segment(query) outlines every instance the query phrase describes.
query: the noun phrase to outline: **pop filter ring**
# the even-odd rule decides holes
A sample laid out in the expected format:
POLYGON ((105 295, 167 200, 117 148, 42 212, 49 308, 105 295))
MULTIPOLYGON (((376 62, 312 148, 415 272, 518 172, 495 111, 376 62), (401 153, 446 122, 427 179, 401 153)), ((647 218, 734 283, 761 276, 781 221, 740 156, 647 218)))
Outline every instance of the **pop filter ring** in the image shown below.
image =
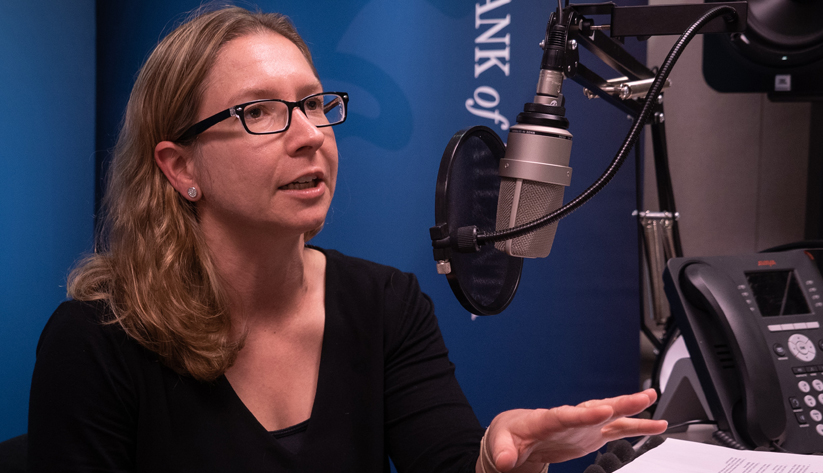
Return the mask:
MULTIPOLYGON (((499 161, 505 156, 505 145, 494 131, 484 126, 475 126, 457 132, 450 140, 443 154, 438 174, 435 201, 435 219, 439 226, 449 229, 455 242, 457 229, 467 225, 477 225, 481 231, 494 230, 496 215, 496 204, 499 193, 499 161), (480 217, 472 211, 489 210, 489 206, 475 205, 477 197, 494 202, 494 214, 480 217), (459 187, 472 184, 481 180, 489 184, 478 190, 474 188, 467 192, 459 187), (461 168, 470 172, 460 173, 461 168)), ((447 248, 443 249, 452 269, 446 276, 453 293, 464 308, 474 315, 494 315, 503 311, 512 300, 518 286, 524 259, 510 256, 495 249, 493 245, 483 245, 477 252, 463 253, 447 248)))

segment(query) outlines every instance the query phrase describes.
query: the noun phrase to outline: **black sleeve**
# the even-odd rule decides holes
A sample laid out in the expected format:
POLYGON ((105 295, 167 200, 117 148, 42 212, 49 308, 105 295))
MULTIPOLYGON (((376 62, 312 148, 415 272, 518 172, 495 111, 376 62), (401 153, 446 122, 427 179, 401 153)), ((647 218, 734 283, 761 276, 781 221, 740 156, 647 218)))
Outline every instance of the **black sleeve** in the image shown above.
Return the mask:
POLYGON ((448 353, 437 323, 431 300, 421 292, 416 278, 410 274, 395 272, 388 284, 386 302, 385 402, 386 441, 389 453, 399 472, 458 472, 465 473, 474 472, 483 430, 455 378, 453 365, 448 358, 448 353))
POLYGON ((105 307, 104 303, 87 303, 72 301, 61 304, 51 317, 40 338, 32 382, 29 411, 29 436, 28 463, 30 472, 125 472, 134 470, 137 401, 135 396, 134 383, 123 355, 123 348, 131 343, 117 325, 105 325, 101 323, 105 307))

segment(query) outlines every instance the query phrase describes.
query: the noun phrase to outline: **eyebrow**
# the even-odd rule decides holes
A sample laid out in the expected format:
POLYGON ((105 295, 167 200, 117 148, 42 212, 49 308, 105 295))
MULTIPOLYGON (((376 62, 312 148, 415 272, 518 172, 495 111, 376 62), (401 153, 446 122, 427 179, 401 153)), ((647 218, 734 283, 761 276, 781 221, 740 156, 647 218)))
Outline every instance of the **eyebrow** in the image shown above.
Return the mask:
MULTIPOLYGON (((231 106, 251 100, 262 99, 279 99, 286 100, 281 97, 278 97, 277 94, 273 94, 271 89, 263 88, 250 88, 242 90, 230 98, 231 106)), ((318 81, 299 88, 298 91, 300 96, 296 99, 300 99, 314 93, 322 91, 322 84, 318 81)))

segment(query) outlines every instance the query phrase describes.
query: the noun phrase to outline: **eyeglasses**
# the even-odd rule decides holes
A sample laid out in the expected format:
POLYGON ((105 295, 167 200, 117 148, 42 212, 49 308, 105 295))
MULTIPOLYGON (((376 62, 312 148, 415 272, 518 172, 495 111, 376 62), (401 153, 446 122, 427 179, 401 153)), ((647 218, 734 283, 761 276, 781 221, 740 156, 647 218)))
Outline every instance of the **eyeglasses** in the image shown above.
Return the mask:
POLYGON ((322 92, 317 94, 310 95, 296 102, 273 99, 258 100, 237 105, 209 117, 193 125, 184 132, 175 142, 182 142, 192 139, 209 128, 231 117, 239 118, 245 129, 250 134, 258 135, 279 133, 285 131, 289 128, 294 107, 299 107, 308 119, 310 123, 317 127, 323 127, 336 125, 345 121, 347 113, 348 94, 344 92, 322 92))

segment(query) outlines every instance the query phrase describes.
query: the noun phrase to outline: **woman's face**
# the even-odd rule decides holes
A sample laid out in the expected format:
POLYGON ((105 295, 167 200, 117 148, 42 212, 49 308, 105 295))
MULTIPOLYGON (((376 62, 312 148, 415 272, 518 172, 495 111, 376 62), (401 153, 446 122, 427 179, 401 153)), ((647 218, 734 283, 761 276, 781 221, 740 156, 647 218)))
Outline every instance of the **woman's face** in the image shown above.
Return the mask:
MULTIPOLYGON (((290 127, 283 133, 264 135, 251 135, 246 132, 239 119, 232 117, 199 134, 193 157, 194 174, 203 196, 198 203, 198 214, 204 229, 217 225, 224 231, 240 232, 273 231, 278 235, 299 235, 322 226, 332 198, 337 174, 337 147, 331 127, 318 128, 311 124, 299 108, 295 108, 292 114, 290 127)), ((294 102, 322 90, 320 82, 299 49, 288 39, 275 33, 260 33, 237 38, 224 45, 204 83, 204 93, 199 112, 198 120, 233 106, 258 99, 281 99, 294 102)))

